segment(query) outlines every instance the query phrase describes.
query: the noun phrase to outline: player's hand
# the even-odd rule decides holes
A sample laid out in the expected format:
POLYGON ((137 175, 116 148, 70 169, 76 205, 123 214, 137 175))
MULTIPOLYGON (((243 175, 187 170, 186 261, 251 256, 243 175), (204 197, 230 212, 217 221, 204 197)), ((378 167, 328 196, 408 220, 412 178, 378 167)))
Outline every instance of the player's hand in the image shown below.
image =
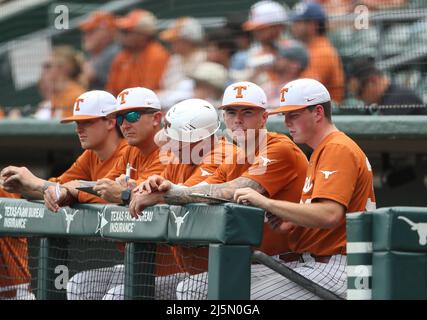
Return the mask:
POLYGON ((238 203, 246 204, 261 208, 266 210, 265 206, 269 199, 257 192, 251 188, 240 188, 242 189, 237 189, 234 194, 234 200, 238 203))
POLYGON ((31 171, 24 167, 9 166, 5 168, 0 172, 0 177, 2 181, 2 186, 5 190, 9 192, 20 193, 24 193, 29 190, 35 190, 37 183, 42 180, 32 174, 31 171))
POLYGON ((153 175, 143 182, 135 189, 134 188, 134 192, 145 193, 151 193, 159 191, 160 192, 165 192, 170 190, 172 185, 169 181, 162 177, 158 175, 153 175))
POLYGON ((126 176, 127 175, 123 174, 121 175, 115 179, 115 183, 116 182, 122 186, 124 188, 134 189, 137 185, 137 184, 136 180, 132 179, 130 179, 126 180, 126 176))
POLYGON ((297 225, 291 222, 287 221, 282 221, 281 225, 279 227, 279 231, 286 233, 289 233, 293 228, 297 226, 297 225))
POLYGON ((288 233, 296 226, 293 222, 285 221, 277 216, 269 212, 266 212, 266 222, 270 225, 273 230, 276 230, 284 233, 288 233))
POLYGON ((122 191, 126 189, 126 188, 122 186, 118 183, 112 180, 105 178, 98 180, 96 184, 93 188, 93 190, 97 192, 101 198, 102 197, 105 201, 112 203, 122 203, 121 196, 122 191))
POLYGON ((137 218, 143 210, 147 207, 152 206, 161 202, 162 202, 162 194, 158 193, 153 193, 149 194, 145 192, 141 193, 137 192, 139 193, 133 193, 131 196, 131 200, 129 206, 129 211, 132 217, 137 218))
POLYGON ((60 195, 58 199, 57 194, 56 187, 54 186, 49 186, 44 192, 44 197, 45 205, 50 211, 54 212, 58 212, 58 211, 62 205, 63 207, 67 198, 67 194, 68 190, 65 188, 60 188, 60 195))
POLYGON ((269 212, 266 212, 266 216, 267 222, 271 227, 274 230, 278 229, 282 223, 283 221, 282 219, 274 215, 269 212))

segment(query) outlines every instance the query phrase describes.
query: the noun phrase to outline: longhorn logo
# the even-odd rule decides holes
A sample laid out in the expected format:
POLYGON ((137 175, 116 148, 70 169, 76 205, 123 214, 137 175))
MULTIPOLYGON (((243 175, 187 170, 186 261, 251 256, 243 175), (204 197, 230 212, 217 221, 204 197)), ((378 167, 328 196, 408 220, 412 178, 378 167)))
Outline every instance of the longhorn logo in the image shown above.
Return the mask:
POLYGON ((202 178, 204 176, 210 176, 213 174, 201 168, 200 169, 202 178))
POLYGON ((184 220, 189 213, 189 211, 186 212, 184 216, 181 216, 177 217, 174 211, 171 210, 172 213, 174 217, 176 225, 177 225, 177 229, 176 236, 179 237, 181 227, 184 222, 184 220))
POLYGON ((334 171, 320 170, 321 173, 323 173, 326 180, 328 179, 331 174, 332 176, 332 174, 337 172, 337 170, 334 171))
POLYGON ((415 223, 407 218, 403 216, 398 216, 398 219, 404 220, 406 222, 411 226, 411 230, 417 231, 419 238, 419 244, 422 245, 426 245, 427 243, 427 223, 415 223))
POLYGON ((70 227, 72 220, 73 222, 74 216, 80 211, 78 210, 77 210, 70 214, 67 213, 66 209, 62 208, 61 210, 64 212, 66 223, 67 224, 66 229, 66 233, 69 233, 70 231, 70 227))
POLYGON ((261 165, 266 166, 275 160, 271 160, 266 157, 260 156, 261 159, 263 163, 263 164, 261 165))

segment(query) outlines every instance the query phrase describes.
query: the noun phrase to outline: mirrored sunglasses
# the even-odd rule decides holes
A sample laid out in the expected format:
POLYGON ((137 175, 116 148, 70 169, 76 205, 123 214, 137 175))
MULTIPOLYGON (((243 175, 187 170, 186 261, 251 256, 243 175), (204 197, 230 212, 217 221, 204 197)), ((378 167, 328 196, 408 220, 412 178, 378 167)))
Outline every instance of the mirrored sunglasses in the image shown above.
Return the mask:
POLYGON ((141 115, 149 114, 153 114, 159 110, 152 109, 148 109, 146 110, 130 111, 124 114, 120 114, 116 116, 116 119, 119 126, 121 126, 122 125, 124 120, 127 119, 125 120, 129 123, 134 123, 138 121, 141 117, 141 115))

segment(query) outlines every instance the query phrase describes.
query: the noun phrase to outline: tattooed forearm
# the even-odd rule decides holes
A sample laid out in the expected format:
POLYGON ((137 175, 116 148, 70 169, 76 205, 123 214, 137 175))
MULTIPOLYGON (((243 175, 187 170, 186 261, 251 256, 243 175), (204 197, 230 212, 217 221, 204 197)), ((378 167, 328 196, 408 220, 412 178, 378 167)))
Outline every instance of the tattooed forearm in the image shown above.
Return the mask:
POLYGON ((45 190, 46 192, 46 188, 47 189, 51 186, 55 186, 56 184, 56 183, 48 181, 45 181, 45 182, 40 190, 43 194, 45 190))
POLYGON ((55 185, 54 183, 39 179, 41 180, 37 183, 32 184, 31 186, 21 191, 21 194, 23 198, 31 200, 39 200, 43 199, 44 193, 45 190, 51 185, 55 185))
POLYGON ((228 199, 232 202, 234 202, 233 198, 235 190, 241 188, 249 187, 260 193, 265 193, 266 190, 258 183, 248 178, 241 177, 231 181, 220 184, 205 185, 188 188, 174 188, 167 192, 164 196, 165 202, 169 204, 183 204, 197 202, 214 203, 218 203, 214 200, 201 198, 195 198, 190 196, 191 193, 201 193, 209 195, 215 197, 219 198, 228 199))

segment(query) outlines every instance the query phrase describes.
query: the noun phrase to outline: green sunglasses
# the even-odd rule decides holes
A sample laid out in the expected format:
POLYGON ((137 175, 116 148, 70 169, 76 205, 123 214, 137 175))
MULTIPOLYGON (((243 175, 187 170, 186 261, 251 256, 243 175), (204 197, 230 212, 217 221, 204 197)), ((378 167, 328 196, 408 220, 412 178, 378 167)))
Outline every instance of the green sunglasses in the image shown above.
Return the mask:
POLYGON ((120 127, 122 125, 125 119, 129 123, 134 123, 138 121, 141 117, 141 115, 147 114, 151 114, 155 112, 156 111, 148 110, 142 110, 140 111, 130 111, 124 114, 120 114, 116 116, 117 123, 120 127))

